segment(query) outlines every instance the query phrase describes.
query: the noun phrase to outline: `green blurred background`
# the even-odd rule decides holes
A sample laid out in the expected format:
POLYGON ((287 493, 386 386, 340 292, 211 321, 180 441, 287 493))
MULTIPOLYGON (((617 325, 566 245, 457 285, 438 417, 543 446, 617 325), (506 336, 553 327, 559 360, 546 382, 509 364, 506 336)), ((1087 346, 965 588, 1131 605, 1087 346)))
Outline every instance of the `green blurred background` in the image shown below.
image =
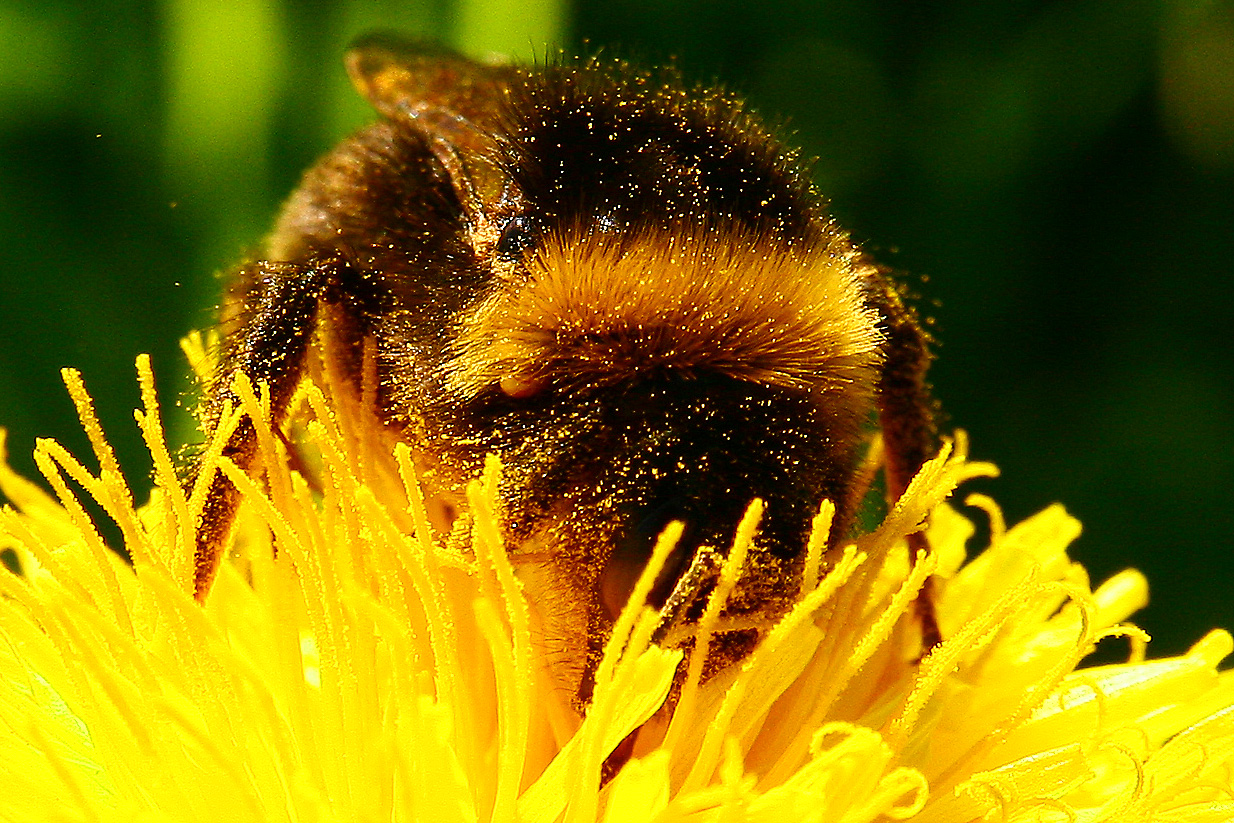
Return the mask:
POLYGON ((340 56, 349 39, 372 28, 394 29, 447 41, 475 54, 492 49, 531 58, 549 41, 572 51, 600 48, 649 62, 675 58, 691 79, 720 79, 792 130, 818 162, 817 180, 843 223, 882 258, 917 281, 941 344, 933 380, 954 425, 969 430, 976 456, 999 462, 1004 478, 974 486, 997 497, 1012 521, 1062 500, 1086 525, 1075 553, 1099 579, 1130 564, 1148 572, 1155 601, 1138 621, 1154 634, 1156 653, 1180 651, 1212 625, 1234 627, 1234 506, 1234 379, 1229 264, 1234 252, 1234 6, 1200 0, 937 0, 933 2, 626 0, 548 3, 206 0, 0 0, 0 412, 16 467, 31 475, 33 438, 49 435, 87 453, 57 369, 80 367, 133 482, 145 484, 148 465, 132 422, 135 355, 152 353, 165 405, 179 402, 186 384, 177 338, 209 323, 220 273, 252 249, 305 166, 370 115, 347 87, 340 56))

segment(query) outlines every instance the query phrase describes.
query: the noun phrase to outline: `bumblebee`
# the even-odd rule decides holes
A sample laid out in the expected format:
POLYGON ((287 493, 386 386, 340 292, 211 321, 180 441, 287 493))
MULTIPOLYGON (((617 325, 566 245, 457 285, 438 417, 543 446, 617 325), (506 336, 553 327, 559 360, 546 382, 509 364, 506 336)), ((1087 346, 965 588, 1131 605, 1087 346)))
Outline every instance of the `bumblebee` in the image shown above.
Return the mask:
MULTIPOLYGON (((328 326, 342 373, 359 376, 366 355, 376 366, 375 416, 411 446, 448 528, 453 503, 489 453, 502 459, 501 520, 508 551, 524 583, 561 683, 585 706, 598 656, 662 529, 676 520, 686 529, 651 591, 650 604, 689 622, 715 583, 702 559, 722 557, 751 499, 765 501, 756 555, 726 608, 730 615, 774 614, 797 591, 812 519, 824 497, 835 503, 833 542, 846 535, 865 489, 856 477, 868 421, 876 417, 883 434, 887 495, 893 502, 936 445, 925 375, 930 358, 926 336, 890 279, 829 216, 799 157, 724 90, 689 87, 671 72, 645 72, 611 59, 565 60, 533 68, 484 64, 379 36, 355 46, 345 60, 351 80, 381 116, 311 168, 284 207, 260 257, 236 271, 224 316, 221 367, 203 402, 204 418, 217 426, 238 372, 269 386, 274 423, 282 422, 320 326, 328 326)), ((238 503, 237 490, 220 473, 211 478, 196 542, 196 595, 207 594, 238 503)), ((224 454, 250 470, 258 448, 252 424, 244 420, 229 438, 224 454)), ((757 628, 717 636, 715 665, 738 659, 757 641, 757 628)))

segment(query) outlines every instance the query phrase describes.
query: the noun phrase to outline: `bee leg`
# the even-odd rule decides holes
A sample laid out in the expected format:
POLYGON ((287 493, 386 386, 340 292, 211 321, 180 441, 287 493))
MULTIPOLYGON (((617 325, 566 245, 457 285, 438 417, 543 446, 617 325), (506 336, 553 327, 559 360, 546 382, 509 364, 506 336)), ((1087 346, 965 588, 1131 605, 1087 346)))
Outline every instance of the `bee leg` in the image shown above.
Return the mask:
MULTIPOLYGON (((878 409, 885 450, 885 472, 888 504, 895 504, 927 459, 935 454, 938 447, 935 423, 936 409, 925 377, 932 357, 928 345, 929 339, 911 310, 906 307, 891 281, 884 281, 875 296, 876 305, 882 315, 883 329, 887 337, 886 355, 878 387, 878 409)), ((933 579, 927 579, 915 603, 922 634, 923 656, 942 641, 934 606, 933 579)), ((928 549, 928 540, 924 530, 909 535, 909 545, 914 552, 928 549)))
MULTIPOLYGON (((356 292, 354 285, 358 280, 351 266, 336 258, 289 263, 258 262, 239 272, 239 279, 245 286, 235 331, 228 335, 219 368, 202 404, 208 431, 213 431, 220 423, 225 408, 240 405, 233 388, 236 375, 244 373, 255 387, 264 384, 269 388, 271 423, 278 427, 304 371, 309 344, 316 329, 322 304, 340 305, 347 313, 360 301, 343 297, 356 292)), ((218 568, 239 500, 237 488, 217 470, 210 479, 195 537, 194 594, 203 601, 218 568)), ((244 471, 249 471, 257 455, 257 437, 251 420, 244 416, 226 442, 221 453, 244 471)), ((190 485, 208 481, 195 471, 190 474, 190 485)))
POLYGON ((600 788, 607 785, 630 759, 641 727, 629 733, 605 759, 601 766, 600 788))

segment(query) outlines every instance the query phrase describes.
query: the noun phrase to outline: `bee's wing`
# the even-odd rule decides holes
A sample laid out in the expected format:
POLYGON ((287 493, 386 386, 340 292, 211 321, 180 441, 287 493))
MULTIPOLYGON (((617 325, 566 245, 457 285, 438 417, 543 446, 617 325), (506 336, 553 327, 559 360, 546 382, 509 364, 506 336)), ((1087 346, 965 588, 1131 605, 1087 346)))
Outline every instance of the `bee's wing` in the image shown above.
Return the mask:
POLYGON ((516 75, 517 69, 507 64, 476 62, 435 44, 408 42, 391 35, 371 34, 355 42, 346 56, 347 71, 355 87, 382 115, 393 119, 410 118, 427 131, 448 139, 462 128, 490 132, 500 116, 502 104, 510 82, 516 75))
POLYGON ((346 56, 346 69, 355 88, 385 117, 408 124, 428 137, 434 153, 448 172, 468 211, 473 214, 500 199, 504 186, 487 161, 492 153, 494 136, 503 130, 504 105, 511 84, 519 75, 519 69, 507 64, 477 62, 433 44, 409 42, 387 34, 371 34, 355 42, 346 56))

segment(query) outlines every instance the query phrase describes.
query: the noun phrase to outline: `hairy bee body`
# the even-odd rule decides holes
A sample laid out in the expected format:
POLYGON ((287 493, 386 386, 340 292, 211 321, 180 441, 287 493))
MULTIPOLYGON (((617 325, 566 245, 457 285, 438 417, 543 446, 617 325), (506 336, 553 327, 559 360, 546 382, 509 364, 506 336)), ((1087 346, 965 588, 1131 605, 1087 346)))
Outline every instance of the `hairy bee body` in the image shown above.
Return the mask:
MULTIPOLYGON (((366 346, 376 361, 376 414, 412 446, 436 494, 453 498, 491 452, 503 460, 502 515, 509 551, 539 610, 543 636, 562 662, 557 675, 585 703, 590 667, 662 528, 677 520, 687 529, 651 594, 652 606, 686 602, 685 619, 707 591, 707 578, 686 575, 705 553, 724 554, 742 512, 757 497, 768 507, 757 540, 760 552, 727 608, 733 613, 775 612, 797 587, 810 521, 824 497, 837 505, 835 535, 842 535, 857 505, 854 481, 863 424, 877 412, 885 434, 889 494, 897 497, 934 445, 924 379, 928 357, 924 336, 888 280, 832 221, 795 157, 734 100, 717 90, 687 89, 668 74, 640 73, 617 61, 562 62, 533 70, 477 63, 373 39, 349 55, 348 71, 384 118, 346 141, 310 170, 285 207, 260 259, 239 269, 224 322, 223 367, 205 402, 207 419, 217 420, 237 371, 270 385, 276 419, 283 415, 319 323, 329 323, 339 356, 356 375, 366 346)), ((207 515, 198 532, 198 593, 206 595, 236 502, 236 493, 222 476, 212 479, 207 515)), ((243 423, 228 443, 228 456, 247 467, 255 450, 252 428, 243 423)), ((728 659, 738 658, 758 634, 747 630, 728 639, 728 659)))

